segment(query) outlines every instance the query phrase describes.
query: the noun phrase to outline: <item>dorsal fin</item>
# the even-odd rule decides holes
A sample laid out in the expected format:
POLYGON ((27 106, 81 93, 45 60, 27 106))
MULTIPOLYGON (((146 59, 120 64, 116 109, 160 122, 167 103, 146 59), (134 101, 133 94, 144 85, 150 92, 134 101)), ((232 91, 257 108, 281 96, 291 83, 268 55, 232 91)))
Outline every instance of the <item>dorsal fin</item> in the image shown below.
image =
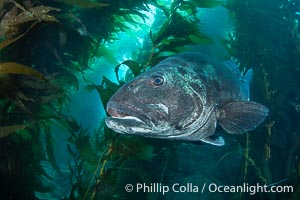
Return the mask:
POLYGON ((234 63, 233 59, 232 59, 225 62, 224 63, 228 68, 232 70, 233 73, 237 76, 240 81, 241 85, 242 99, 248 101, 250 100, 250 97, 249 86, 252 79, 253 74, 253 70, 251 69, 250 69, 246 72, 245 76, 242 76, 242 74, 239 69, 237 65, 234 63))
POLYGON ((224 64, 240 79, 241 77, 241 73, 238 67, 234 62, 233 60, 229 60, 223 63, 224 64))

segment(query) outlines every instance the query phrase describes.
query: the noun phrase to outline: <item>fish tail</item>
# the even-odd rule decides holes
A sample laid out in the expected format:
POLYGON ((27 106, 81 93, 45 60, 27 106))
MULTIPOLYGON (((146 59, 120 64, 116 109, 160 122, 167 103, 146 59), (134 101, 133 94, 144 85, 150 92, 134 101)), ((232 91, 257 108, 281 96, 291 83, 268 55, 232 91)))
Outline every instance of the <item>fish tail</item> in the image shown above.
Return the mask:
POLYGON ((249 90, 251 79, 252 81, 253 71, 254 70, 250 69, 246 72, 245 76, 241 79, 241 87, 242 95, 242 99, 245 100, 249 101, 250 99, 250 90, 249 90))

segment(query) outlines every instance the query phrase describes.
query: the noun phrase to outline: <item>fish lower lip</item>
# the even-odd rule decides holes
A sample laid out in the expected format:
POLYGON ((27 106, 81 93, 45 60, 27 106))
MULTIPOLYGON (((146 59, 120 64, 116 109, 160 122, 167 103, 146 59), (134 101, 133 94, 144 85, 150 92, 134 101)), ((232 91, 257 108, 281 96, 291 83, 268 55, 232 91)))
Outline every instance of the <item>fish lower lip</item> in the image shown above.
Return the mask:
POLYGON ((108 109, 108 113, 113 117, 118 118, 122 118, 128 116, 128 114, 114 109, 113 108, 109 108, 111 109, 108 109))
POLYGON ((131 120, 134 120, 142 123, 145 124, 145 122, 138 118, 133 116, 127 115, 125 116, 120 117, 112 116, 110 117, 114 119, 131 120))
POLYGON ((133 120, 138 121, 142 123, 146 123, 140 119, 139 118, 126 113, 112 108, 110 108, 109 107, 108 112, 111 116, 111 118, 126 120, 133 120))

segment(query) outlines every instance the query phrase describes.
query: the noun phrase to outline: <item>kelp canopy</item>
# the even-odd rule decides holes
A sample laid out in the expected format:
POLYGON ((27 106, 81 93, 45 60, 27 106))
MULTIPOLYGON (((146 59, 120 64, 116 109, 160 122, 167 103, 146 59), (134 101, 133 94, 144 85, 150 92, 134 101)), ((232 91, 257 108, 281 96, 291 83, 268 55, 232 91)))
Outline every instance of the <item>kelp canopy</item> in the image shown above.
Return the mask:
MULTIPOLYGON (((133 192, 128 194, 124 189, 125 184, 147 183, 159 183, 166 185, 192 183, 199 186, 212 183, 220 185, 241 185, 245 182, 251 185, 293 185, 294 193, 259 193, 254 195, 258 199, 274 198, 277 194, 280 198, 293 199, 299 198, 300 152, 300 90, 299 86, 300 60, 300 5, 298 1, 246 0, 241 1, 237 0, 224 1, 218 0, 176 0, 172 1, 154 0, 116 0, 112 1, 98 0, 1 0, 0 5, 0 177, 1 184, 0 197, 4 199, 157 199, 164 197, 159 193, 133 192), (225 50, 221 59, 233 57, 239 61, 241 70, 246 67, 252 67, 255 73, 252 88, 252 98, 268 106, 271 111, 266 123, 251 133, 234 137, 226 137, 227 145, 220 148, 186 142, 149 139, 137 137, 121 136, 109 130, 101 119, 98 130, 84 128, 73 112, 68 112, 74 94, 78 94, 83 84, 89 92, 98 92, 104 107, 113 93, 126 81, 150 68, 167 56, 183 51, 207 48, 222 48, 215 43, 221 44, 225 50), (234 26, 220 37, 214 38, 204 32, 201 14, 221 7, 228 10, 234 26), (117 58, 118 50, 109 46, 121 40, 121 33, 128 33, 129 29, 143 29, 147 31, 139 47, 132 47, 130 55, 117 58), (99 74, 100 85, 88 79, 88 74, 95 73, 100 70, 114 71, 114 77, 99 74), (144 26, 150 17, 148 13, 152 13, 153 21, 150 26, 144 26), (61 154, 66 155, 68 159, 63 161, 59 158, 61 154), (94 60, 107 60, 98 66, 94 60), (124 74, 124 65, 127 70, 124 74)), ((252 199, 250 193, 210 193, 206 190, 203 194, 169 193, 164 196, 168 199, 195 198, 252 199)), ((217 17, 208 21, 213 24, 217 17)))

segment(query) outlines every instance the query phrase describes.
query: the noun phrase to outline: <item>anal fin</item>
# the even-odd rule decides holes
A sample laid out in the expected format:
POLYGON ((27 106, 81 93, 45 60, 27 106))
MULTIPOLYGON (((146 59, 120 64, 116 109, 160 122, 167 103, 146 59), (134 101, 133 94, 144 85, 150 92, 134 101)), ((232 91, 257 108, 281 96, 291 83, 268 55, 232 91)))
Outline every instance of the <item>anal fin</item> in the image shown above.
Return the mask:
POLYGON ((207 137, 200 140, 203 142, 217 146, 223 146, 225 145, 225 141, 224 141, 223 137, 219 136, 219 137, 215 139, 211 139, 213 138, 207 137))

